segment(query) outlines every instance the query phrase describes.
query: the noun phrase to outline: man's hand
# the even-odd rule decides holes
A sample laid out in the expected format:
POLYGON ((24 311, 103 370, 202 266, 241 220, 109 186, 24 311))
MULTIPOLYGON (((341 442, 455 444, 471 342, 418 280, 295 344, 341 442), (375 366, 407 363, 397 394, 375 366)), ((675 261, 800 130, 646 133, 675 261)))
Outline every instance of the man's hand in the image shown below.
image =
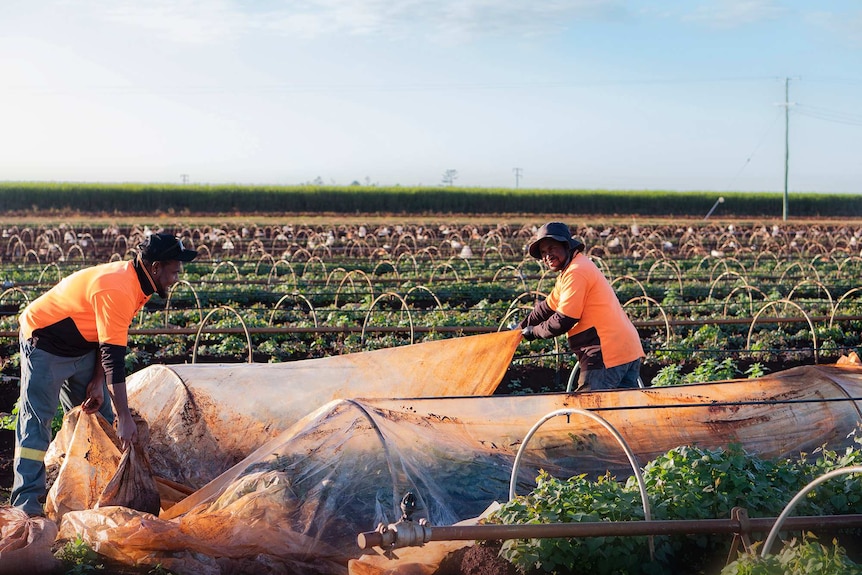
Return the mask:
POLYGON ((129 410, 125 409, 120 411, 118 415, 117 434, 122 444, 123 449, 128 448, 135 440, 137 436, 137 427, 129 410))
POLYGON ((588 346, 582 348, 582 352, 589 357, 593 357, 601 351, 601 345, 592 345, 588 346))
POLYGON ((100 410, 105 401, 103 380, 99 379, 100 380, 93 380, 88 383, 86 390, 86 398, 82 405, 82 409, 85 413, 90 414, 95 413, 100 410))
POLYGON ((537 339, 537 336, 533 332, 533 326, 527 326, 522 329, 522 335, 524 340, 531 341, 537 339))

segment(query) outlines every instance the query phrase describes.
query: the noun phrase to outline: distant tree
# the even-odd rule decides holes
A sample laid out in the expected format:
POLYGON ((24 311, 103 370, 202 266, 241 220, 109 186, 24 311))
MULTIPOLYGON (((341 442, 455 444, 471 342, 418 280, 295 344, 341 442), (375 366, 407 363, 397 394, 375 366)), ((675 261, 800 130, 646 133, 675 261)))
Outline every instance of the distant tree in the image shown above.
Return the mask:
POLYGON ((361 186, 361 183, 357 180, 353 180, 350 185, 353 186, 361 186))
POLYGON ((442 178, 442 183, 446 185, 452 186, 457 178, 458 178, 458 174, 457 170, 453 169, 448 169, 444 171, 442 178))

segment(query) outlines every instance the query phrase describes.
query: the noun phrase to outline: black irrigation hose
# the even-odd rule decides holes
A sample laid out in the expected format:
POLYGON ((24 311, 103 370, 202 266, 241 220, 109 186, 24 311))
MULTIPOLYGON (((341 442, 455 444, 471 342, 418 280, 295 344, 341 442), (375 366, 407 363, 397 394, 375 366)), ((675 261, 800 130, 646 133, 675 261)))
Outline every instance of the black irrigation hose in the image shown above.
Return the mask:
MULTIPOLYGON (((858 401, 862 402, 862 397, 838 397, 834 398, 795 399, 777 400, 759 400, 737 401, 713 401, 701 403, 684 403, 656 405, 589 407, 581 408, 590 411, 618 411, 648 409, 679 408, 703 408, 749 406, 756 406, 761 405, 765 406, 816 403, 821 403, 844 402, 850 401, 854 402, 858 401)), ((656 388, 645 388, 647 390, 656 388)))
MULTIPOLYGON (((775 348, 754 350, 742 349, 708 348, 673 348, 645 349, 646 354, 654 356, 659 352, 678 353, 683 353, 692 358, 700 354, 713 356, 718 355, 760 355, 771 354, 776 355, 787 354, 814 353, 815 349, 810 347, 803 348, 775 348)), ((568 358, 574 355, 571 351, 515 355, 512 361, 533 361, 544 358, 568 358)), ((858 346, 841 346, 825 350, 821 348, 816 351, 823 352, 833 352, 837 353, 857 350, 858 346)))

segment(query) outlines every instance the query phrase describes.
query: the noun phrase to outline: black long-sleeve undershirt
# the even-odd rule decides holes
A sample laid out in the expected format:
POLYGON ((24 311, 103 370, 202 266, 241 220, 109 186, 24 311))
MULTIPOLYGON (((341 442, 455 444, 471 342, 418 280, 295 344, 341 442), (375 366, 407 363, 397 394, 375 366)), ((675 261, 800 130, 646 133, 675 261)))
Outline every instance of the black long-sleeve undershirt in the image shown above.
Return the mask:
POLYGON ((533 326, 533 335, 538 338, 552 338, 567 333, 577 322, 578 318, 571 318, 551 309, 544 299, 536 304, 531 313, 518 326, 522 328, 529 326, 533 326))

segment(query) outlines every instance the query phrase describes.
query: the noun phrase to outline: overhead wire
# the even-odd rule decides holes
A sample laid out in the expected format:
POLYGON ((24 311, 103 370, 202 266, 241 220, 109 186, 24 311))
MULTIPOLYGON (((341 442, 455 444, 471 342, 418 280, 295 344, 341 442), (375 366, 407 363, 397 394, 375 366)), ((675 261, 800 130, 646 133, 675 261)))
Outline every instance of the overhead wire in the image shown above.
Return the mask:
POLYGON ((852 114, 833 110, 800 104, 796 103, 792 111, 796 114, 823 120, 847 125, 862 126, 862 116, 852 114))

